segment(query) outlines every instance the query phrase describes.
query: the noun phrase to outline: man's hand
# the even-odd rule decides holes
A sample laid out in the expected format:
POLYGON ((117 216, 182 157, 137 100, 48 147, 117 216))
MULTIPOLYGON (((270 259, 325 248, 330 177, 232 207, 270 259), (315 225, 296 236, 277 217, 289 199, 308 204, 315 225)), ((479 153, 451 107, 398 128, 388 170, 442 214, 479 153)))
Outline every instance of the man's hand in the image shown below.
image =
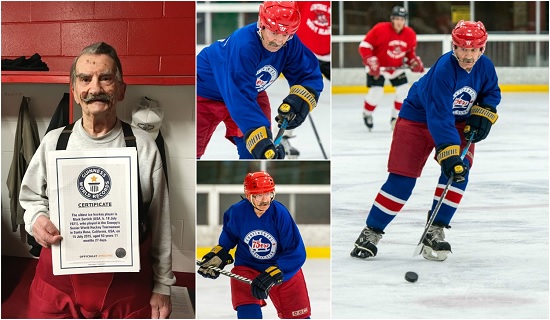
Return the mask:
POLYGON ((171 313, 172 309, 171 298, 169 295, 165 295, 153 292, 150 301, 152 311, 151 318, 154 319, 168 319, 171 313))
POLYGON ((49 218, 41 214, 35 221, 32 227, 33 236, 38 243, 45 248, 49 248, 53 244, 58 244, 62 240, 62 236, 60 235, 59 231, 51 221, 49 218))
POLYGON ((368 58, 363 60, 363 63, 368 69, 367 73, 377 79, 380 75, 381 69, 380 71, 380 66, 378 58, 376 56, 372 56, 368 58))

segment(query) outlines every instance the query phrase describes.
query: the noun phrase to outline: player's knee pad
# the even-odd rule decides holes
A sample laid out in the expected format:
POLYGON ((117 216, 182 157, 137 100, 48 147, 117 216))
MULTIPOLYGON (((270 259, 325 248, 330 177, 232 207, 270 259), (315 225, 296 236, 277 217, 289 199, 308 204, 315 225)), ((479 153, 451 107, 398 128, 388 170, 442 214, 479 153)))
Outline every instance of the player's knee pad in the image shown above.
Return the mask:
POLYGON ((415 185, 417 179, 396 174, 390 173, 386 182, 381 189, 385 192, 400 199, 407 200, 411 195, 415 185))
POLYGON ((396 93, 395 97, 395 101, 398 102, 402 103, 407 96, 409 89, 409 85, 406 83, 395 87, 395 91, 396 93))
POLYGON ((240 319, 262 319, 262 315, 261 306, 257 304, 248 304, 244 305, 241 305, 236 308, 237 310, 237 317, 240 319))
POLYGON ((365 98, 365 101, 369 104, 375 106, 379 104, 383 97, 384 91, 383 87, 377 86, 373 86, 375 87, 370 87, 368 92, 365 98))

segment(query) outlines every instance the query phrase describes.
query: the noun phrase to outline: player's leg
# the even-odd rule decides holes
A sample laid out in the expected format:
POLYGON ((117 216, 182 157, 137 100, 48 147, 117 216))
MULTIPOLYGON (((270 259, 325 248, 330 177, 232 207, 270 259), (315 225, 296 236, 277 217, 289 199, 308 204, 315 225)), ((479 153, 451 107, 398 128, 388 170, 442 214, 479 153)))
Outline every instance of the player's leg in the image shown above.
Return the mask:
MULTIPOLYGON (((246 144, 244 140, 244 136, 243 132, 239 129, 235 122, 229 117, 224 121, 226 128, 226 138, 232 142, 237 146, 237 150, 239 155, 239 159, 254 159, 252 155, 246 147, 246 144)), ((257 97, 257 101, 262 111, 271 124, 271 110, 270 105, 269 98, 266 91, 259 92, 257 97)))
POLYGON ((376 79, 372 76, 367 74, 367 84, 368 92, 364 99, 363 117, 365 124, 370 131, 373 127, 373 120, 372 115, 377 106, 383 98, 383 88, 385 80, 384 76, 380 76, 376 79))
POLYGON ((270 292, 269 296, 278 313, 279 318, 284 319, 303 319, 311 317, 311 307, 305 279, 301 268, 293 277, 279 285, 273 287, 270 292))
MULTIPOLYGON (((262 319, 262 314, 261 307, 266 305, 266 301, 257 299, 252 295, 251 286, 248 284, 232 278, 230 280, 232 302, 234 310, 237 311, 237 317, 240 319, 262 319)), ((231 271, 231 272, 253 280, 260 272, 244 266, 235 266, 231 271)))
POLYGON ((289 139, 290 139, 295 137, 294 133, 294 129, 290 129, 292 130, 287 130, 285 131, 281 140, 281 144, 284 146, 286 155, 285 158, 292 159, 296 159, 299 157, 300 153, 296 148, 291 145, 289 139))
POLYGON ((395 127, 395 123, 404 100, 408 94, 409 88, 407 78, 405 73, 403 72, 394 79, 390 79, 390 83, 395 87, 395 93, 394 106, 391 113, 391 117, 390 122, 392 129, 395 127))
POLYGON ((396 124, 389 156, 388 165, 389 176, 377 195, 366 220, 366 226, 361 232, 350 255, 359 258, 367 258, 376 256, 378 242, 382 237, 383 231, 401 210, 412 193, 417 179, 420 175, 425 164, 433 148, 433 141, 425 124, 399 118, 396 124))
MULTIPOLYGON (((445 234, 444 229, 450 228, 451 221, 461 201, 467 187, 469 179, 469 170, 464 182, 460 183, 453 182, 450 186, 433 222, 428 231, 424 240, 424 249, 422 253, 425 259, 442 261, 446 259, 448 253, 452 252, 450 244, 445 239, 445 234)), ((442 172, 435 191, 431 210, 429 211, 428 220, 440 199, 448 179, 442 172)), ((475 144, 472 144, 469 149, 464 161, 470 169, 472 167, 475 150, 475 144)), ((458 133, 462 133, 464 128, 464 123, 457 124, 458 133)), ((462 134, 460 134, 461 138, 461 148, 463 149, 467 143, 462 134)))
POLYGON ((229 115, 224 103, 219 101, 216 101, 197 96, 197 103, 196 110, 197 114, 196 119, 196 136, 197 144, 196 156, 198 160, 204 155, 206 148, 214 132, 221 121, 229 115))

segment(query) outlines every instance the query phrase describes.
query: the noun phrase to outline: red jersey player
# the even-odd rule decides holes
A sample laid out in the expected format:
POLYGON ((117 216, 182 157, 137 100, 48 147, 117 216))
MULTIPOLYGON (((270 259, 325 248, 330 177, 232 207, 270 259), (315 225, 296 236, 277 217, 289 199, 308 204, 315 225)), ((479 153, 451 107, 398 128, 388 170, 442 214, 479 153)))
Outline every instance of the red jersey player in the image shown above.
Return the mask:
MULTIPOLYGON (((301 18, 300 25, 296 34, 307 48, 314 53, 318 60, 321 73, 330 81, 331 71, 331 5, 331 1, 296 1, 298 6, 301 18)), ((296 148, 290 145, 288 139, 294 137, 293 130, 286 130, 281 141, 285 149, 287 159, 297 159, 300 153, 296 148)))
POLYGON ((372 114, 382 98, 385 79, 386 77, 395 89, 396 93, 390 122, 393 129, 399 111, 408 92, 407 79, 404 68, 401 68, 406 57, 408 66, 413 72, 424 72, 422 60, 417 56, 415 51, 417 43, 415 30, 405 25, 405 20, 408 14, 406 9, 395 5, 390 16, 390 22, 382 22, 375 25, 367 34, 359 46, 359 51, 367 72, 367 85, 369 89, 364 101, 363 117, 366 126, 371 130, 373 126, 372 114))

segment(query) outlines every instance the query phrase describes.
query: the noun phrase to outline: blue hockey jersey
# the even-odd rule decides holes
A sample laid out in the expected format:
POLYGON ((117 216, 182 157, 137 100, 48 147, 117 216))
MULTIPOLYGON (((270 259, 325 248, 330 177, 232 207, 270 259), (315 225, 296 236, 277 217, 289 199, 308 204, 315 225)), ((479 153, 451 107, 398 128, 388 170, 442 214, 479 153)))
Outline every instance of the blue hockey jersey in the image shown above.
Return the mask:
POLYGON ((306 258, 305 246, 297 226, 285 206, 275 200, 261 217, 257 216, 249 200, 244 199, 229 208, 224 214, 223 223, 223 229, 219 239, 219 245, 228 251, 236 246, 235 261, 235 266, 246 266, 262 272, 269 267, 275 265, 283 272, 285 282, 298 272, 304 263, 306 258))
POLYGON ((270 122, 263 113, 256 100, 258 93, 265 90, 283 73, 290 86, 296 85, 309 86, 320 94, 323 89, 323 82, 317 58, 310 50, 305 47, 296 35, 276 52, 271 52, 264 48, 257 32, 257 24, 253 23, 237 30, 226 39, 218 41, 203 49, 197 56, 197 95, 206 98, 219 101, 223 101, 226 105, 232 118, 243 133, 262 126, 270 127, 270 122))
POLYGON ((445 144, 460 145, 460 136, 455 127, 455 122, 464 121, 469 117, 472 106, 476 104, 486 104, 496 108, 501 100, 501 95, 495 68, 491 60, 482 54, 469 73, 460 67, 457 60, 453 55, 452 51, 441 56, 425 75, 412 85, 399 113, 399 117, 418 122, 426 123, 435 143, 436 147, 445 144))

